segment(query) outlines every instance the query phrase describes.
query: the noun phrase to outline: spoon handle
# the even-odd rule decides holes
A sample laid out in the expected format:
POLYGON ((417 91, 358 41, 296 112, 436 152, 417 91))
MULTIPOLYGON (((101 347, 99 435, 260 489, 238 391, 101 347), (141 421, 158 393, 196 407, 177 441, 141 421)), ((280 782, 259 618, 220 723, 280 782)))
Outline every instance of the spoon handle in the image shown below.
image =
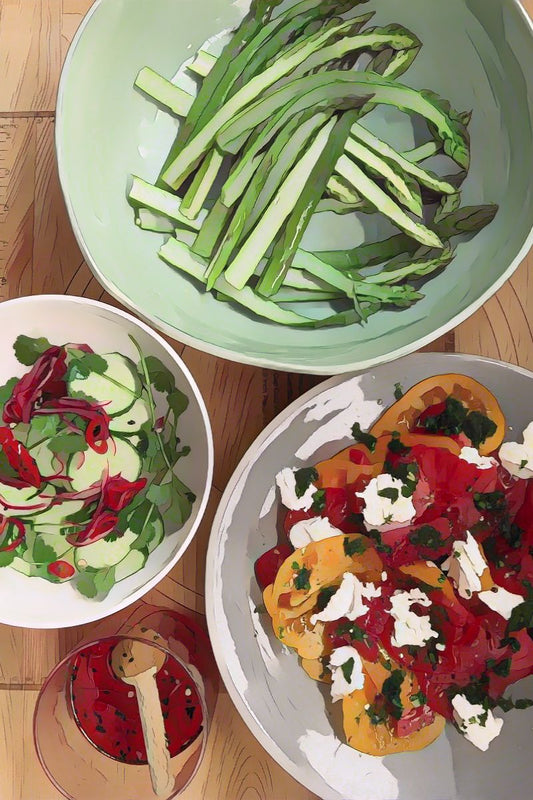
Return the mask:
POLYGON ((155 678, 157 668, 153 667, 135 676, 131 676, 127 680, 136 690, 139 709, 152 785, 155 794, 159 797, 169 797, 174 787, 174 781, 170 769, 170 758, 166 740, 164 722, 158 690, 155 678))

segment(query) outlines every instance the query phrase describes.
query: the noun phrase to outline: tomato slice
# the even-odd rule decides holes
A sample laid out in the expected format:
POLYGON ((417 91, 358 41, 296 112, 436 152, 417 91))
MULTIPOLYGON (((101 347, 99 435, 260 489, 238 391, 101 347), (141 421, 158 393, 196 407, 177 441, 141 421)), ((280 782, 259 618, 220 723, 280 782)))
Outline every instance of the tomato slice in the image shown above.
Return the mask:
POLYGON ((420 417, 428 408, 444 403, 447 397, 452 396, 459 400, 471 411, 479 411, 496 424, 496 432, 482 443, 479 449, 485 455, 497 449, 503 440, 505 432, 505 421, 503 413, 494 395, 484 386, 470 377, 457 374, 445 374, 429 378, 417 384, 410 389, 379 418, 370 431, 372 435, 378 437, 396 430, 402 434, 415 429, 420 417))

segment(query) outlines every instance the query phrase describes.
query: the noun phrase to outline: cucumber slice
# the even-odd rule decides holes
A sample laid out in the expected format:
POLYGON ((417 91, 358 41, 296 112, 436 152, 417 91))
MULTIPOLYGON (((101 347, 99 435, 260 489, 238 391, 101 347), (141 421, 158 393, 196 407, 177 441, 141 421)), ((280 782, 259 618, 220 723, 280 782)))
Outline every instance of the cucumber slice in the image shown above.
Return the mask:
POLYGON ((46 495, 40 495, 34 487, 20 488, 20 489, 0 483, 0 513, 6 517, 29 517, 34 516, 47 509, 51 503, 56 490, 51 486, 47 486, 46 495))
POLYGON ((87 378, 75 378, 69 382, 69 390, 71 394, 79 391, 84 395, 92 398, 103 405, 109 416, 115 416, 121 414, 131 407, 141 394, 142 385, 137 369, 132 361, 118 353, 101 354, 108 366, 106 371, 102 374, 91 372, 87 378))
POLYGON ((110 429, 112 433, 119 433, 122 435, 129 435, 138 433, 144 423, 148 422, 151 418, 149 405, 143 398, 139 398, 126 412, 113 418, 110 423, 110 429))
POLYGON ((100 454, 90 449, 82 453, 77 453, 73 455, 69 463, 67 472, 71 480, 71 487, 73 491, 82 491, 100 481, 106 468, 111 476, 120 475, 131 482, 137 480, 142 470, 142 461, 136 450, 125 440, 118 437, 109 442, 108 453, 100 454))
POLYGON ((29 553, 32 561, 36 561, 34 554, 35 542, 38 541, 43 545, 50 548, 54 551, 54 558, 50 561, 61 559, 65 560, 65 556, 69 551, 73 551, 73 547, 59 531, 59 529, 50 528, 46 526, 41 526, 40 522, 34 529, 34 535, 35 539, 32 548, 27 550, 25 556, 29 553))
POLYGON ((108 568, 115 566, 124 559, 131 551, 131 547, 137 537, 136 534, 128 530, 123 535, 112 542, 101 539, 89 545, 80 548, 76 548, 75 557, 75 564, 78 569, 86 569, 87 567, 95 569, 108 568))
POLYGON ((142 569, 146 563, 148 557, 145 551, 133 550, 115 567, 115 583, 126 578, 142 569))
POLYGON ((65 466, 56 454, 49 449, 45 441, 30 450, 32 456, 36 463, 38 469, 41 476, 48 478, 56 475, 63 471, 65 466))
POLYGON ((82 509, 84 504, 82 500, 66 500, 61 503, 51 505, 45 510, 39 513, 37 521, 39 528, 44 525, 49 526, 57 526, 58 529, 62 527, 67 527, 68 523, 66 518, 82 509))

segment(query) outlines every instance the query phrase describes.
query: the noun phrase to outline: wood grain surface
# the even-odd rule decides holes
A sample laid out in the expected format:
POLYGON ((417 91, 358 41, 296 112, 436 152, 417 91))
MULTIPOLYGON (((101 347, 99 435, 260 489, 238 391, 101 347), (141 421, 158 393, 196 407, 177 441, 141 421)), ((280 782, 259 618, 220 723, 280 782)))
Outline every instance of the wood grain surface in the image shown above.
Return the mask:
MULTIPOLYGON (((93 0, 0 0, 0 300, 33 293, 69 293, 115 303, 95 280, 84 261, 71 230, 59 186, 54 151, 54 108, 61 66, 73 35, 93 0)), ((268 371, 223 361, 172 341, 192 371, 205 398, 212 421, 216 455, 214 483, 207 512, 195 540, 177 567, 141 601, 170 608, 177 602, 199 613, 204 610, 205 558, 210 527, 220 496, 235 466, 255 437, 287 404, 318 382, 319 378, 268 371)), ((34 704, 43 679, 66 652, 95 629, 93 625, 65 631, 20 630, 0 625, 0 800, 61 800, 45 776, 34 753, 31 727, 34 704)), ((198 774, 183 796, 184 800, 313 800, 314 796, 285 773, 253 738, 235 710, 225 690, 220 689, 207 752, 198 774)), ((468 352, 502 359, 533 369, 533 257, 531 253, 508 283, 469 320, 427 349, 468 352)), ((533 15, 533 0, 527 0, 525 7, 533 15)))

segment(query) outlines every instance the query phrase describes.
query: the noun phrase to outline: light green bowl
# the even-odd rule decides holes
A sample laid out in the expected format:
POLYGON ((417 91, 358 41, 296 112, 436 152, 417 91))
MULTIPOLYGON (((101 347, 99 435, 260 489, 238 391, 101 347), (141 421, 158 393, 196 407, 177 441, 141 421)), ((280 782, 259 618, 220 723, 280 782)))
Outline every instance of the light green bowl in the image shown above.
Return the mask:
MULTIPOLYGON (((376 23, 400 22, 415 32, 425 46, 404 80, 412 86, 436 90, 460 111, 472 109, 472 169, 464 186, 464 204, 497 203, 501 208, 492 224, 471 241, 459 244, 456 259, 445 271, 424 285, 425 298, 409 309, 376 313, 366 325, 316 330, 290 329, 260 320, 210 296, 159 260, 156 253, 163 237, 137 229, 125 196, 130 172, 154 181, 176 132, 176 124, 132 87, 139 68, 147 64, 168 77, 209 37, 238 22, 245 3, 226 0, 98 0, 76 35, 66 60, 59 91, 56 140, 61 183, 76 236, 94 275, 116 299, 168 334, 192 346, 226 358, 269 367, 327 375, 366 368, 406 354, 426 344, 467 318, 503 284, 532 245, 533 209, 533 37, 530 23, 517 0, 373 0, 364 9, 377 9, 376 23)), ((330 213, 316 215, 304 244, 320 249, 360 243, 365 232, 355 216, 338 217, 330 213)), ((394 125, 395 141, 406 147, 413 144, 411 127, 382 109, 374 113, 382 129, 394 125)))

